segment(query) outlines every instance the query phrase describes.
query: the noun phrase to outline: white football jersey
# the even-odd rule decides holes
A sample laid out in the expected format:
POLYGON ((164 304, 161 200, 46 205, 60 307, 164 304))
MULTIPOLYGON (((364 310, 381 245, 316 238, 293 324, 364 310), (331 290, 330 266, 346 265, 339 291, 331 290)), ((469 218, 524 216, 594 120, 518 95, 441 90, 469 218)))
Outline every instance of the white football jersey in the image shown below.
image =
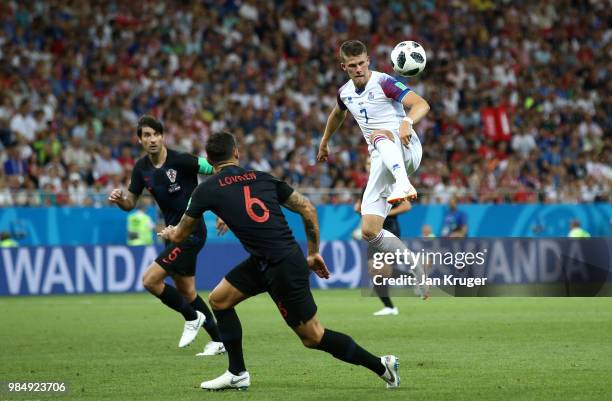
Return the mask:
POLYGON ((357 90, 352 80, 350 80, 338 90, 337 97, 338 106, 342 110, 349 110, 359 125, 368 145, 371 145, 368 138, 370 133, 375 130, 384 129, 393 132, 398 132, 401 120, 407 115, 401 102, 404 97, 411 89, 391 76, 377 71, 371 71, 371 75, 364 89, 360 91, 357 90))

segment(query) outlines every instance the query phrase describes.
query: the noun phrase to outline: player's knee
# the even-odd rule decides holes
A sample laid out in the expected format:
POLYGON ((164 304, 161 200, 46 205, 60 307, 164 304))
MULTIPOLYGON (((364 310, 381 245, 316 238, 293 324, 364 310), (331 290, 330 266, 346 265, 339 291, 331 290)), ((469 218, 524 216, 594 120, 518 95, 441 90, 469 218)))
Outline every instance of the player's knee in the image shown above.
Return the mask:
POLYGON ((208 296, 208 303, 212 309, 218 309, 217 306, 217 302, 218 300, 213 291, 208 296))
POLYGON ((228 309, 228 302, 227 302, 220 296, 213 291, 213 292, 210 293, 208 297, 208 301, 210 306, 213 310, 221 310, 228 309))
POLYGON ((197 295, 197 292, 192 288, 184 289, 186 288, 181 288, 180 291, 184 298, 190 303, 194 301, 197 295))
POLYGON ((317 348, 320 343, 324 333, 324 328, 320 324, 316 324, 307 331, 302 331, 299 336, 304 346, 308 348, 317 348))
POLYGON ((309 332, 301 334, 300 338, 302 342, 305 347, 313 349, 318 347, 321 341, 323 335, 323 331, 314 330, 310 330, 309 332))
POLYGON ((317 340, 316 338, 306 337, 302 337, 304 338, 301 338, 303 345, 307 348, 313 349, 317 348, 320 342, 320 339, 317 340))
POLYGON ((380 230, 375 229, 366 225, 362 225, 362 238, 367 241, 370 241, 376 238, 377 235, 379 234, 380 230))
POLYGON ((163 288, 159 288, 163 285, 163 281, 159 282, 150 276, 146 275, 144 275, 142 280, 143 286, 146 290, 153 294, 158 295, 160 294, 163 288))

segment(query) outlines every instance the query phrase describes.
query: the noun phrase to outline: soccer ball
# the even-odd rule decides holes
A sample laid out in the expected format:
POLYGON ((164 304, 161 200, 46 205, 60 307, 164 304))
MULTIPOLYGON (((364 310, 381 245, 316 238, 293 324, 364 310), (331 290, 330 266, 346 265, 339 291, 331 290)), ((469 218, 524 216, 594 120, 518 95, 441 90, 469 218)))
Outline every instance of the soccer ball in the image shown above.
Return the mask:
POLYGON ((392 51, 390 57, 393 70, 397 73, 403 76, 414 76, 420 73, 424 70, 426 63, 426 54, 424 48, 419 43, 412 41, 403 41, 396 45, 392 51))

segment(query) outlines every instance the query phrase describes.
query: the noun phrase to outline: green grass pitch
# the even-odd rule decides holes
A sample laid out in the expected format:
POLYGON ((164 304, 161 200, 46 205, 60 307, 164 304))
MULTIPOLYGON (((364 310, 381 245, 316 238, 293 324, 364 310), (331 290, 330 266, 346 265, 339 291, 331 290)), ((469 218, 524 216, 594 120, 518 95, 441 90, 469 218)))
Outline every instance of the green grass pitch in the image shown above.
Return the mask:
POLYGON ((212 393, 199 390, 199 383, 222 374, 227 366, 226 355, 199 359, 194 356, 208 339, 205 331, 186 349, 176 348, 182 328, 181 318, 148 294, 12 298, 0 298, 0 381, 65 381, 69 386, 68 394, 12 394, 0 391, 0 400, 287 400, 429 400, 612 400, 612 298, 467 298, 435 297, 427 301, 411 298, 396 298, 401 315, 393 317, 373 317, 371 313, 382 307, 376 298, 364 298, 355 290, 315 291, 319 318, 325 326, 351 335, 360 345, 378 355, 394 353, 400 357, 401 388, 387 391, 383 381, 364 368, 342 363, 325 353, 306 349, 283 321, 267 295, 261 295, 238 306, 237 311, 242 320, 246 363, 253 379, 249 391, 212 393))

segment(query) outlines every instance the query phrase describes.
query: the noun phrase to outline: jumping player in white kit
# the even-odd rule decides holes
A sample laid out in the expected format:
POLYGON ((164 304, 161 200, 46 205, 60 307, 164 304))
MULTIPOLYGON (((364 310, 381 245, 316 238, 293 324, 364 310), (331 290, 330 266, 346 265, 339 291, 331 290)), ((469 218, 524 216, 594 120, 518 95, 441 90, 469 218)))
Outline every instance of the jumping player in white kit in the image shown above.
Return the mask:
MULTIPOLYGON (((346 117, 348 109, 356 120, 368 145, 371 161, 371 167, 368 181, 361 204, 362 224, 362 236, 368 243, 373 252, 393 252, 406 249, 405 244, 393 234, 383 229, 384 221, 393 204, 407 200, 414 200, 417 196, 417 192, 410 182, 408 176, 416 171, 421 161, 422 153, 421 143, 412 126, 424 117, 430 108, 426 101, 401 82, 387 74, 369 70, 369 59, 366 47, 361 41, 351 40, 343 43, 340 48, 341 67, 351 79, 338 90, 336 104, 329 116, 319 148, 317 160, 321 162, 327 160, 329 154, 328 141, 341 125, 346 117), (408 115, 403 107, 409 108, 408 115)), ((419 292, 424 299, 429 296, 426 289, 420 287, 419 292)), ((420 266, 416 266, 417 281, 424 272, 420 266)))

